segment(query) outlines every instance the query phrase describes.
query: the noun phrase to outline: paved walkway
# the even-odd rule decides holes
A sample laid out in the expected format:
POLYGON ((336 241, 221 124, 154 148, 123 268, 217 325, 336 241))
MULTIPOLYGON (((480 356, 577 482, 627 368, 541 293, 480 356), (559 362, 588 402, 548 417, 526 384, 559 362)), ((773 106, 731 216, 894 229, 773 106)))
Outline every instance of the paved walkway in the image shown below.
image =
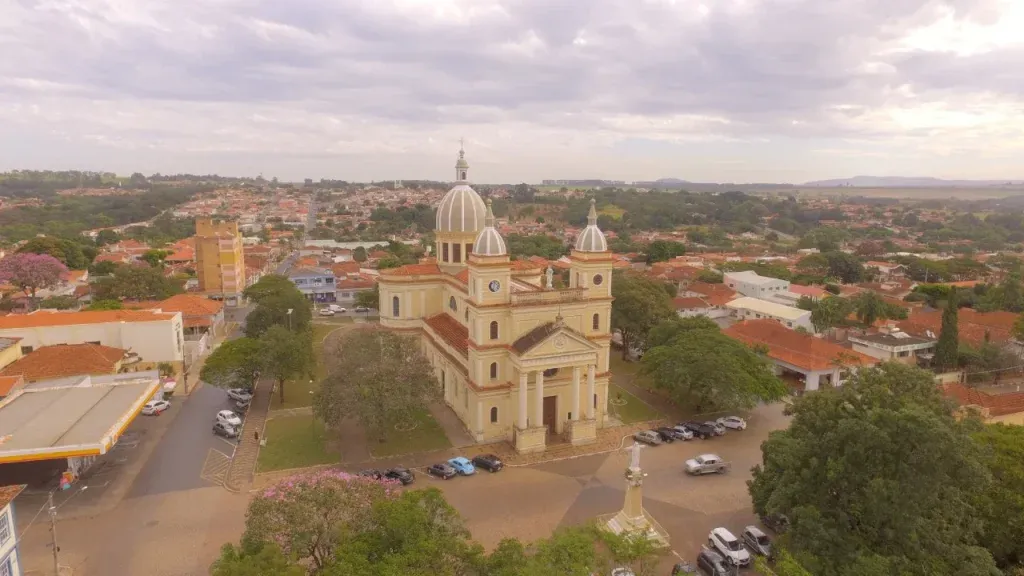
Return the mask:
POLYGON ((238 446, 226 478, 225 487, 233 491, 240 491, 250 483, 254 475, 260 447, 256 435, 257 431, 262 439, 264 435, 264 429, 270 405, 274 382, 270 379, 262 379, 256 385, 247 415, 244 421, 238 446))
POLYGON ((457 415, 451 408, 439 402, 434 402, 428 408, 433 417, 443 429, 450 443, 456 448, 471 445, 476 442, 457 415))

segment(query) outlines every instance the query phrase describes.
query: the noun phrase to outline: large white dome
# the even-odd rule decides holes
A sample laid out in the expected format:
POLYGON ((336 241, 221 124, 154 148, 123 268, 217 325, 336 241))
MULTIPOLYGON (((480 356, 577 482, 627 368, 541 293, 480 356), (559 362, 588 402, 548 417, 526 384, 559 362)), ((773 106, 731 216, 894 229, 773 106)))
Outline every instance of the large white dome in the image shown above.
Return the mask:
POLYGON ((477 232, 484 227, 486 215, 486 207, 481 197, 469 186, 465 184, 458 184, 449 191, 442 199, 437 209, 436 220, 436 232, 477 232))

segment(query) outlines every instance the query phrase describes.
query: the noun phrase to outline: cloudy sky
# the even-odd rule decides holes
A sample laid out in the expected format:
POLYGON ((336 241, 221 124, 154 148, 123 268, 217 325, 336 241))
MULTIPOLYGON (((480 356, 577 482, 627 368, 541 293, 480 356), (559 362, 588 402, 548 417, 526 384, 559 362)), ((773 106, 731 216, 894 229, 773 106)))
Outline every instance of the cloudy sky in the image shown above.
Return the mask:
POLYGON ((684 179, 729 182, 797 182, 858 174, 1023 179, 1024 163, 1024 0, 355 0, 0 0, 0 168, 71 168, 152 173, 192 172, 360 180, 391 178, 451 179, 459 139, 464 137, 473 180, 483 182, 536 182, 544 178, 684 179))

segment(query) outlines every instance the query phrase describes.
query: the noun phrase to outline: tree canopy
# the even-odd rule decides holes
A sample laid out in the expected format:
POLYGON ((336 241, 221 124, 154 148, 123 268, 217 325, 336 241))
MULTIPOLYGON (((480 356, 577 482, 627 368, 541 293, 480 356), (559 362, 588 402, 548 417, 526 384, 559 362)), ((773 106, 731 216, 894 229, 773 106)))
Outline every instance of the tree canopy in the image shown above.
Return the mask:
MULTIPOLYGON (((82 244, 66 239, 49 236, 35 237, 28 241, 18 249, 19 253, 47 254, 57 259, 70 269, 80 270, 86 268, 91 264, 92 258, 87 258, 83 250, 82 244)), ((95 257, 94 247, 91 256, 95 257)))
POLYGON ((59 284, 63 275, 68 271, 65 265, 53 256, 46 254, 24 253, 15 253, 0 260, 0 282, 12 284, 29 294, 34 301, 38 289, 52 288, 59 284))
POLYGON ((164 276, 162 270, 145 265, 129 265, 117 267, 110 276, 102 278, 93 284, 93 298, 97 300, 132 300, 137 301, 162 300, 183 292, 180 282, 164 276))
POLYGON ((840 388, 823 390, 797 398, 789 411, 793 415, 789 429, 773 432, 762 446, 763 464, 755 467, 749 486, 756 513, 786 515, 792 523, 786 537, 791 552, 804 568, 818 576, 898 574, 907 576, 949 574, 998 576, 991 554, 977 544, 981 526, 974 496, 992 481, 968 433, 970 422, 958 422, 936 387, 932 373, 897 363, 886 363, 877 368, 861 369, 840 388))
POLYGON ((256 304, 255 309, 246 318, 245 332, 247 336, 258 337, 272 326, 281 325, 297 332, 305 331, 310 325, 312 320, 312 309, 309 301, 287 277, 275 274, 262 276, 258 282, 246 288, 244 295, 256 304))
POLYGON ((304 377, 312 378, 315 361, 313 354, 312 329, 293 330, 281 325, 272 325, 259 338, 259 352, 264 373, 276 380, 281 402, 284 402, 285 383, 291 378, 304 377))
POLYGON ((612 306, 611 329, 621 333, 624 359, 633 349, 644 350, 646 346, 645 340, 649 331, 661 321, 673 318, 676 314, 670 297, 661 282, 634 274, 617 272, 613 275, 612 294, 614 301, 612 306))
POLYGON ((220 388, 231 388, 236 387, 250 389, 254 386, 264 363, 263 346, 259 340, 246 337, 227 340, 215 349, 207 358, 202 367, 199 378, 204 382, 220 388))

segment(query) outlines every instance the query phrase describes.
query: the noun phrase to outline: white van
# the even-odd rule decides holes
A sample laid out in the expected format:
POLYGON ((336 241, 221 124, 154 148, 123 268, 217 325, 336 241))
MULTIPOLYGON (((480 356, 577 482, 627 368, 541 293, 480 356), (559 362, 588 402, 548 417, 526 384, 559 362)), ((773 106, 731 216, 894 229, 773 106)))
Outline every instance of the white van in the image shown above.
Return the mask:
POLYGON ((346 312, 346 308, 336 304, 330 304, 327 308, 336 313, 344 313, 346 312))

